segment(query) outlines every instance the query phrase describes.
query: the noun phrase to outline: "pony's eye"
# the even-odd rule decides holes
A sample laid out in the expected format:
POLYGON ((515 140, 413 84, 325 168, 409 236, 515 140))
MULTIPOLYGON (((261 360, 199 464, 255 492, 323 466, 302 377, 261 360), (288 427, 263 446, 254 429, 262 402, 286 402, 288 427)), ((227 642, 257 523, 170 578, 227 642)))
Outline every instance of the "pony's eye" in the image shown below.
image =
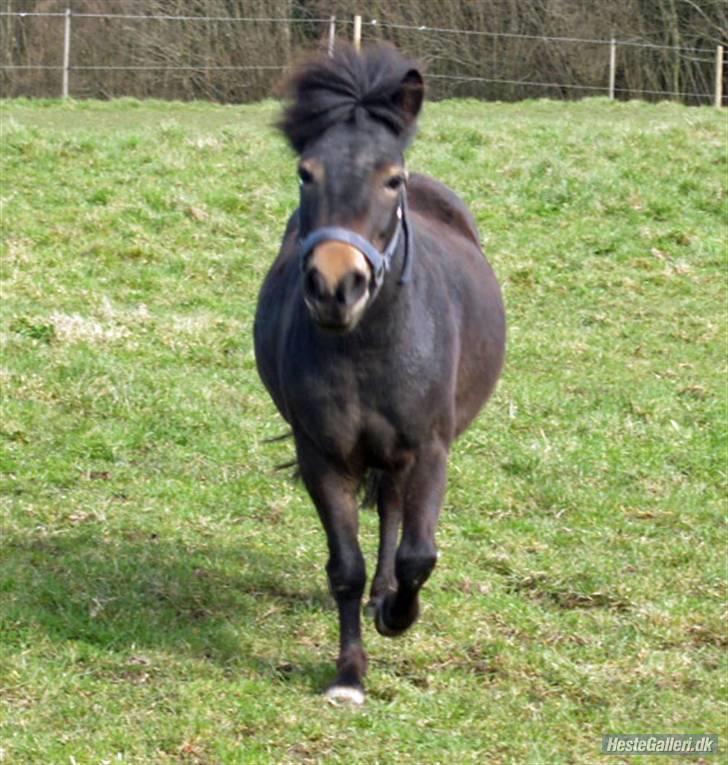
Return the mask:
POLYGON ((298 171, 299 179, 302 185, 313 183, 314 177, 310 170, 303 166, 299 166, 298 171))
POLYGON ((399 190, 404 182, 404 177, 398 174, 393 176, 388 179, 385 183, 386 188, 394 191, 399 190))

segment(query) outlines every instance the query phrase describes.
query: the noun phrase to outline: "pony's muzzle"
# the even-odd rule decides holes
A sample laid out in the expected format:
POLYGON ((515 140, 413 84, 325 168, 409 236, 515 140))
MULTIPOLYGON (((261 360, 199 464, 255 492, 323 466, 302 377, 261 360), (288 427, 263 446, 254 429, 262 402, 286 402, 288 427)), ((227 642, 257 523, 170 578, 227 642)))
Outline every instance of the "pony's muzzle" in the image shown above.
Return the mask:
POLYGON ((369 296, 369 289, 371 278, 371 268, 364 254, 352 245, 335 241, 328 241, 320 244, 313 251, 305 264, 303 276, 303 291, 305 303, 314 321, 322 327, 335 331, 347 331, 355 327, 364 312, 369 296))

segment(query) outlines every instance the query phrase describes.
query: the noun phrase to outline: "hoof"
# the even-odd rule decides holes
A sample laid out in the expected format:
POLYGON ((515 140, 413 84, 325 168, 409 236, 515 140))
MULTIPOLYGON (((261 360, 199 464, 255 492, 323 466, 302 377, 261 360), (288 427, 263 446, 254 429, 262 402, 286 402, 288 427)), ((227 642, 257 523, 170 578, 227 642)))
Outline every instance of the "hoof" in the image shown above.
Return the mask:
POLYGON ((340 685, 333 685, 327 689, 324 695, 327 701, 333 705, 337 706, 345 704, 350 704, 356 706, 360 706, 364 703, 365 697, 364 691, 360 688, 340 685))
POLYGON ((376 603, 376 608, 374 616, 375 626, 377 630, 382 636, 389 637, 397 637, 401 635, 406 631, 407 627, 399 629, 389 627, 385 622, 384 617, 384 606, 386 601, 383 599, 376 603))

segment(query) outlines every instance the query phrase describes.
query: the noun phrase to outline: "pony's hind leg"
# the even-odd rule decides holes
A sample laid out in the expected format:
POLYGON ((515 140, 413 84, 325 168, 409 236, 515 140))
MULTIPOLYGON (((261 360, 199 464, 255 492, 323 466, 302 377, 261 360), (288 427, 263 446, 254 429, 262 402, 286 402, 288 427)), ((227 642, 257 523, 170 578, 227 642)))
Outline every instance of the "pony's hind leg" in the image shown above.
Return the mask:
POLYGON ((383 473, 380 478, 377 493, 377 506, 379 518, 379 541, 377 565, 371 588, 369 601, 366 606, 367 615, 374 616, 378 605, 387 594, 396 591, 397 583, 395 573, 395 557, 397 548, 398 536, 402 518, 402 502, 401 493, 394 478, 390 475, 383 473))
POLYGON ((439 512, 445 491, 447 468, 447 449, 439 440, 421 449, 407 481, 404 497, 402 538, 395 556, 396 591, 385 596, 376 607, 375 624, 378 631, 384 636, 397 636, 410 627, 419 616, 419 591, 431 573, 437 561, 437 549, 435 545, 435 533, 439 512))
POLYGON ((363 680, 367 665, 361 634, 361 602, 366 582, 365 562, 358 542, 358 511, 355 493, 357 483, 333 469, 323 457, 297 440, 298 463, 302 478, 316 507, 327 536, 329 557, 326 569, 331 590, 338 608, 340 635, 340 646, 336 677, 326 690, 326 697, 333 701, 345 701, 361 704, 364 700, 363 680))

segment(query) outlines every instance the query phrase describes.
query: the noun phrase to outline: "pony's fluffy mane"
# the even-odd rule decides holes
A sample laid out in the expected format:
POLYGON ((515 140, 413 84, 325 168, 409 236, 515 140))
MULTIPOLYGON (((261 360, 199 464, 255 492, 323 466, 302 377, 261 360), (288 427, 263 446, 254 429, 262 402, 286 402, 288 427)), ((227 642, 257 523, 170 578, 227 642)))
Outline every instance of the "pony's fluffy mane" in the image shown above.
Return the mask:
POLYGON ((283 91, 288 101, 278 125, 294 149, 300 154, 311 140, 317 138, 335 124, 358 122, 364 116, 382 123, 406 144, 414 134, 415 120, 402 96, 403 82, 412 71, 417 69, 417 63, 404 58, 394 47, 387 45, 370 46, 359 52, 349 45, 339 45, 332 57, 319 55, 299 65, 284 85, 283 91))

